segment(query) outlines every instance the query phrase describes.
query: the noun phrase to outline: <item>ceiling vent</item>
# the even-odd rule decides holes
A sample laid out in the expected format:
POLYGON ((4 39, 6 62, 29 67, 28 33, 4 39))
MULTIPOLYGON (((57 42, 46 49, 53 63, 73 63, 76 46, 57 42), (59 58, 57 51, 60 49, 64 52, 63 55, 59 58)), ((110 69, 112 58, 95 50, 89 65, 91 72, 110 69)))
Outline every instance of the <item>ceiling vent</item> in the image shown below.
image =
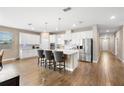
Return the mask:
POLYGON ((68 7, 62 10, 65 12, 67 12, 71 10, 71 7, 68 7))

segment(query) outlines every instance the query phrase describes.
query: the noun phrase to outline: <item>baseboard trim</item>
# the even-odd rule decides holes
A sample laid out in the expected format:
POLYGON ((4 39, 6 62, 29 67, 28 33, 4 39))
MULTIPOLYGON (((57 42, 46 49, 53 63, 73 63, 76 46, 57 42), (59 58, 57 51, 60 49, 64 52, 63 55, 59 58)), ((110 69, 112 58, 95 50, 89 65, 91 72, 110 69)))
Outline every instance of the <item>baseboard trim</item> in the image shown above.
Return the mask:
POLYGON ((118 60, 122 61, 123 63, 124 61, 124 60, 117 56, 116 56, 118 60))
POLYGON ((68 68, 64 68, 67 70, 72 72, 73 70, 74 69, 68 68))
POLYGON ((97 60, 93 60, 93 63, 98 63, 98 58, 97 60))
POLYGON ((116 53, 110 52, 115 56, 116 56, 117 59, 123 62, 124 62, 124 59, 122 59, 116 55, 114 54, 116 53))
POLYGON ((4 61, 2 62, 8 61, 17 60, 19 58, 7 58, 2 60, 4 61))
POLYGON ((20 59, 26 59, 35 58, 39 56, 32 56, 30 57, 20 57, 20 59))
POLYGON ((100 56, 100 54, 96 60, 93 60, 93 63, 98 63, 100 56))

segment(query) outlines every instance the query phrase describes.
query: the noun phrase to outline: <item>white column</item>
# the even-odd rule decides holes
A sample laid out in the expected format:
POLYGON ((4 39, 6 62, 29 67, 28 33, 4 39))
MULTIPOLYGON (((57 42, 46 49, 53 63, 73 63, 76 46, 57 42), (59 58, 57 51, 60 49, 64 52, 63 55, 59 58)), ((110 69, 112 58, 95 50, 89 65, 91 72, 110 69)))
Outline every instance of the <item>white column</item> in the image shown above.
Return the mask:
POLYGON ((100 44, 100 40, 99 33, 97 27, 97 25, 94 25, 93 28, 93 62, 96 63, 97 63, 99 58, 100 52, 100 46, 99 48, 100 44))

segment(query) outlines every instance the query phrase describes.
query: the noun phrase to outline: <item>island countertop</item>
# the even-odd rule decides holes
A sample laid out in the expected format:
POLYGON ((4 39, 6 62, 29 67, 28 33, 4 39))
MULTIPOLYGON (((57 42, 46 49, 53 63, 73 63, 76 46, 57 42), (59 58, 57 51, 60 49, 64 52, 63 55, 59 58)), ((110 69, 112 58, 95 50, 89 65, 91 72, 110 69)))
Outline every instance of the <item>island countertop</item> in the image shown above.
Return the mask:
POLYGON ((66 50, 62 49, 58 49, 53 51, 63 51, 64 54, 71 55, 76 53, 80 53, 79 52, 78 50, 66 50))

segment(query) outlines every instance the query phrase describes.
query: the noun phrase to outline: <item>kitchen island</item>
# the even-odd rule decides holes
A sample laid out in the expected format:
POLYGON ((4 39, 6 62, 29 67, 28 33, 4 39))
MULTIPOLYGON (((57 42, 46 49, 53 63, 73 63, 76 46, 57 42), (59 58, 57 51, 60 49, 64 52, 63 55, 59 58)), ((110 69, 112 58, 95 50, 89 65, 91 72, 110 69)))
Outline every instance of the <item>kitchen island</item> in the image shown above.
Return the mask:
POLYGON ((69 71, 73 71, 78 67, 79 59, 79 51, 77 50, 57 50, 59 51, 63 51, 63 52, 65 55, 66 56, 65 61, 65 69, 69 71))
MULTIPOLYGON (((63 51, 64 54, 66 58, 65 59, 65 69, 69 71, 73 71, 77 68, 79 61, 78 63, 79 59, 79 50, 72 50, 60 49, 51 50, 54 51, 52 52, 57 51, 63 51)), ((41 50, 39 49, 23 49, 21 50, 20 51, 20 57, 21 59, 26 58, 39 56, 37 54, 37 50, 41 50)), ((48 49, 42 49, 45 50, 50 50, 48 49)))

